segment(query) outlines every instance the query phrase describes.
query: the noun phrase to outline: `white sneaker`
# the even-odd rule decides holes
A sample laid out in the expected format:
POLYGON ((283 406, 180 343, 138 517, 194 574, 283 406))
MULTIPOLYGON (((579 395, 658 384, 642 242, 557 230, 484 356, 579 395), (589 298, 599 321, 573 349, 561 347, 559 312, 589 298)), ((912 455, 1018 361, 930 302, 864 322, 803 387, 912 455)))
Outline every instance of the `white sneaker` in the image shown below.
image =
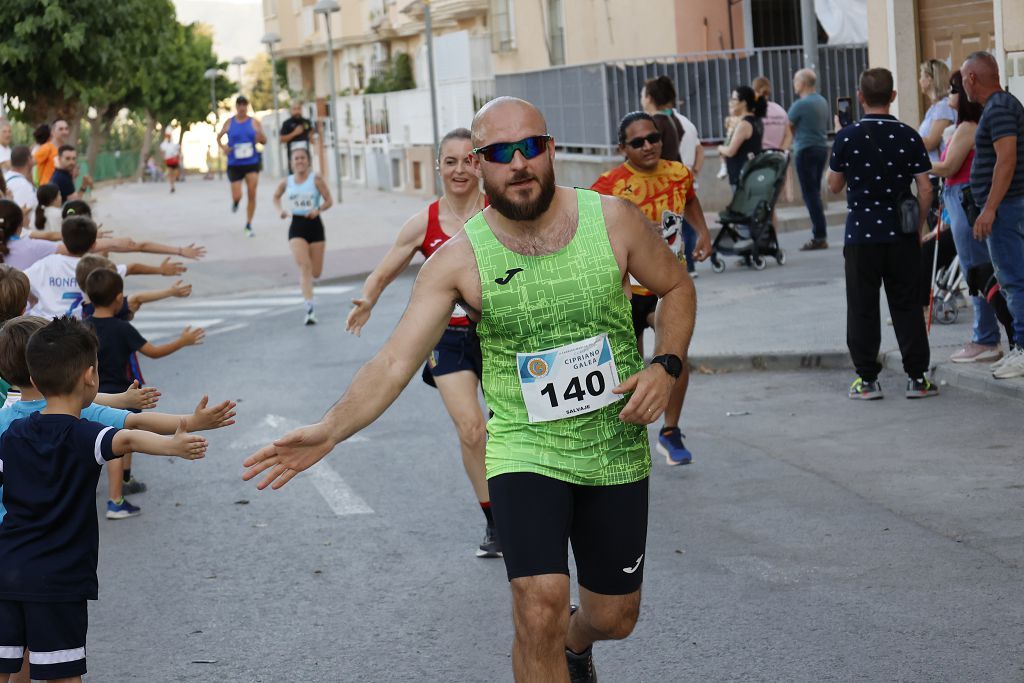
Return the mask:
POLYGON ((994 372, 1000 368, 1003 364, 1010 356, 1014 350, 1015 346, 1010 346, 1010 347, 1006 355, 1005 355, 998 360, 994 362, 989 365, 989 370, 994 372))
POLYGON ((308 326, 317 324, 318 320, 313 310, 308 310, 305 316, 304 321, 304 325, 308 326))
POLYGON ((1017 346, 1004 357, 998 368, 993 371, 993 377, 997 379, 1005 379, 1019 377, 1024 377, 1024 348, 1017 346))

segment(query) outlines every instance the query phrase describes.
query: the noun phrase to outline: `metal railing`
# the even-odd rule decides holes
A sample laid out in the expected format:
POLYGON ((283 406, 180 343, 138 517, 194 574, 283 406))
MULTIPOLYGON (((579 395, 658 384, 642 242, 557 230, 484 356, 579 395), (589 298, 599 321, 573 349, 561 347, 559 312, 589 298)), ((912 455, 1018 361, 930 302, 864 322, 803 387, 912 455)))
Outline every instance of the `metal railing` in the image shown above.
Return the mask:
MULTIPOLYGON (((764 75, 773 83, 773 100, 787 109, 795 97, 792 91, 793 75, 803 64, 801 46, 693 53, 569 66, 495 76, 495 94, 520 97, 536 104, 544 114, 559 147, 611 152, 615 147, 618 123, 625 114, 641 108, 641 91, 647 79, 667 74, 674 82, 682 104, 680 111, 692 120, 704 141, 717 141, 724 138, 729 95, 736 86, 749 84, 758 76, 764 75)), ((855 96, 860 72, 867 67, 867 47, 863 45, 821 46, 819 50, 818 91, 832 104, 838 96, 855 96)))

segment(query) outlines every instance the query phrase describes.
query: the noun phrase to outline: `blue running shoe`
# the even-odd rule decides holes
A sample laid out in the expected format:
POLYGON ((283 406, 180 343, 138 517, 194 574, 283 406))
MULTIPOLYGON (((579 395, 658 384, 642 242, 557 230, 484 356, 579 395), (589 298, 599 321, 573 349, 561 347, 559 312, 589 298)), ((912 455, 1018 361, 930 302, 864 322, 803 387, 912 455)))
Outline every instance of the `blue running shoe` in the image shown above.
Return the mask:
POLYGON ((136 516, 141 513, 141 509, 133 505, 123 497, 118 503, 108 499, 107 505, 106 518, 111 520, 122 519, 136 516))
POLYGON ((657 452, 665 456, 667 464, 671 466, 680 465, 686 465, 692 463, 692 454, 685 446, 683 440, 684 436, 678 427, 663 429, 659 432, 658 442, 656 448, 657 452))

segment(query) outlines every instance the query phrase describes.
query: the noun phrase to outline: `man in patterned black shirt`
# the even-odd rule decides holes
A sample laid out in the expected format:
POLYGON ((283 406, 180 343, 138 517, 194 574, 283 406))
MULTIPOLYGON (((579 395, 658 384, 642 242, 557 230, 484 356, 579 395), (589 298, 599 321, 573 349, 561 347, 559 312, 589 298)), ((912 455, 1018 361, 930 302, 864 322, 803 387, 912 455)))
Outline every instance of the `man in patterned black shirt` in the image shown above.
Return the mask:
POLYGON ((931 164, 920 135, 888 113, 895 96, 892 73, 885 69, 867 69, 861 74, 858 98, 865 113, 864 118, 837 132, 829 165, 828 186, 837 195, 847 186, 848 211, 844 249, 847 303, 847 342, 858 376, 849 389, 849 398, 867 400, 883 398, 877 377, 882 367, 878 360, 881 332, 878 292, 883 285, 908 380, 906 398, 920 398, 938 394, 937 388, 925 375, 931 358, 924 318, 915 292, 920 262, 920 238, 933 192, 928 176, 931 164), (916 186, 920 217, 917 232, 903 232, 898 201, 909 192, 912 180, 916 186))

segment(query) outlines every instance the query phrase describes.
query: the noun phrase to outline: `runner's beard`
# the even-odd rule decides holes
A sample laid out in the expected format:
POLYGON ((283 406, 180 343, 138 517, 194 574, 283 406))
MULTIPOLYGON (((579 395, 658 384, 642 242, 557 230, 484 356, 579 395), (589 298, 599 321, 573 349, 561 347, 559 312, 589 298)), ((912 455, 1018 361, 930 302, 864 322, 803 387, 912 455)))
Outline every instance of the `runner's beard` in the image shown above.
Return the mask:
POLYGON ((516 182, 535 177, 540 186, 540 193, 535 200, 516 201, 500 191, 504 189, 492 184, 484 177, 484 190, 491 207, 509 220, 518 221, 533 221, 545 213, 550 206, 556 191, 553 169, 550 165, 539 175, 525 173, 513 177, 509 182, 516 182))

